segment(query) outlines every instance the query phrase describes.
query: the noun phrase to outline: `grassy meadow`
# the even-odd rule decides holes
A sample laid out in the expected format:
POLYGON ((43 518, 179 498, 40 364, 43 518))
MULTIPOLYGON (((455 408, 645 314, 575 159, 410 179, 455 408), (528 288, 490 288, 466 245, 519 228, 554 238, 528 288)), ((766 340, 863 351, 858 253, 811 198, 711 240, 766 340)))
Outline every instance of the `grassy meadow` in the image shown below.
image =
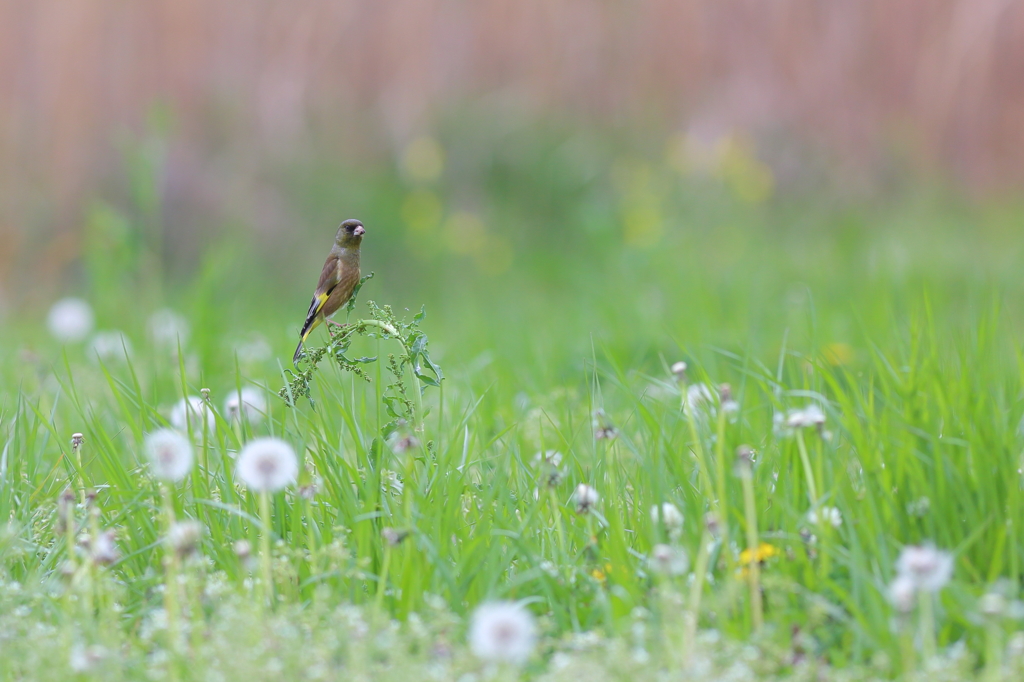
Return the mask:
MULTIPOLYGON (((295 224, 277 233, 260 232, 244 217, 210 222, 199 241, 184 243, 147 164, 127 159, 124 181, 83 215, 81 255, 56 287, 29 287, 4 318, 0 346, 0 669, 2 679, 359 680, 963 679, 1012 680, 1024 675, 1023 429, 1024 207, 1005 201, 968 202, 949 192, 894 185, 865 199, 799 179, 786 184, 734 139, 707 165, 680 139, 632 152, 551 130, 513 131, 486 149, 469 129, 415 141, 391 166, 348 167, 325 163, 284 169, 267 179, 295 224), (289 365, 298 329, 337 223, 350 216, 364 221, 363 274, 373 273, 317 367, 289 365), (531 615, 537 638, 521 661, 489 657, 468 644, 474 610, 493 601, 518 601, 531 615), (264 435, 284 439, 299 456, 298 481, 273 495, 257 494, 239 478, 235 463, 243 446, 264 435), (146 435, 170 424, 192 442, 195 463, 180 481, 158 480, 145 452, 146 435), (901 551, 930 546, 952 555, 952 579, 897 594, 901 551), (64 344, 47 331, 50 305, 67 294, 90 303, 95 332, 64 344), (174 414, 185 397, 198 397, 196 412, 174 414)), ((310 339, 310 352, 332 341, 322 327, 310 339)))

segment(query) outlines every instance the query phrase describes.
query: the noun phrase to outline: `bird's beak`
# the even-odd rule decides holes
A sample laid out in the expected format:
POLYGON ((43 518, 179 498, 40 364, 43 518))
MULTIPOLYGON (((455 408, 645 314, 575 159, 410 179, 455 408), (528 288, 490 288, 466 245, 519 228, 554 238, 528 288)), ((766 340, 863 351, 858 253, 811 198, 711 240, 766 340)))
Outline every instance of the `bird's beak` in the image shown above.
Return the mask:
POLYGON ((353 234, 356 236, 361 236, 366 233, 365 232, 365 228, 362 226, 358 226, 353 230, 353 234))

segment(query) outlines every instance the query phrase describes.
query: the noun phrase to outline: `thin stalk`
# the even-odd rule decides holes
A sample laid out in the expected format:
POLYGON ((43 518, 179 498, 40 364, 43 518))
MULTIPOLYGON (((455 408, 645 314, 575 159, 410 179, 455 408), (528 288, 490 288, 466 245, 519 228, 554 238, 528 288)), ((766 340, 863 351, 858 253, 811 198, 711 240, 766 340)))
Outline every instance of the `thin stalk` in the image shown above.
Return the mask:
POLYGON ((994 618, 990 617, 986 625, 985 662, 984 678, 985 682, 997 682, 1001 679, 1002 661, 1002 628, 998 621, 994 618))
POLYGON ((560 512, 559 504, 555 488, 549 486, 547 490, 553 518, 556 528, 560 553, 562 559, 560 565, 565 562, 566 554, 566 542, 564 529, 560 512))
POLYGON ((720 516, 717 502, 714 498, 713 492, 714 488, 712 484, 710 473, 703 446, 699 433, 693 407, 689 404, 686 382, 680 382, 682 394, 682 407, 688 422, 691 436, 694 446, 694 450, 698 463, 698 469, 704 494, 709 497, 711 509, 720 516))
POLYGON ((812 508, 818 503, 818 496, 815 475, 810 461, 803 435, 803 430, 798 428, 796 434, 799 453, 807 482, 809 501, 812 508))
POLYGON ((384 542, 384 554, 375 602, 375 609, 378 614, 382 613, 383 605, 390 565, 392 550, 391 542, 384 542))
POLYGON ((683 644, 684 660, 688 660, 693 650, 699 620, 703 588, 706 578, 710 555, 710 549, 712 537, 710 532, 706 527, 701 536, 700 545, 694 569, 694 578, 690 588, 689 606, 685 615, 685 627, 683 644))
POLYGON ((274 591, 272 581, 271 550, 270 536, 271 532, 271 516, 270 493, 265 489, 260 492, 259 504, 260 508, 260 518, 263 525, 260 544, 261 564, 261 582, 264 605, 273 607, 274 591))
POLYGON ((726 416, 725 411, 720 404, 718 412, 718 417, 715 450, 719 523, 721 539, 721 546, 725 551, 728 564, 732 566, 732 554, 728 551, 729 545, 728 539, 729 533, 729 517, 726 481, 725 445, 725 432, 726 416))
MULTIPOLYGON (((167 617, 168 629, 169 649, 176 657, 179 652, 179 644, 180 630, 179 626, 178 595, 178 558, 175 552, 166 550, 166 544, 164 562, 166 571, 164 595, 164 607, 167 617)), ((170 486, 161 483, 161 492, 166 529, 165 538, 175 523, 175 515, 173 501, 170 486)), ((172 661, 170 668, 172 672, 172 677, 176 675, 176 661, 172 661)))
POLYGON ((751 610, 754 632, 759 631, 763 624, 763 609, 760 582, 760 567, 757 555, 759 544, 756 510, 751 468, 749 464, 743 464, 741 468, 741 478, 743 487, 746 525, 747 544, 751 557, 747 571, 751 602, 751 610))
POLYGON ((926 665, 936 656, 935 622, 933 601, 934 597, 933 593, 922 590, 919 594, 919 631, 921 642, 923 661, 926 665))

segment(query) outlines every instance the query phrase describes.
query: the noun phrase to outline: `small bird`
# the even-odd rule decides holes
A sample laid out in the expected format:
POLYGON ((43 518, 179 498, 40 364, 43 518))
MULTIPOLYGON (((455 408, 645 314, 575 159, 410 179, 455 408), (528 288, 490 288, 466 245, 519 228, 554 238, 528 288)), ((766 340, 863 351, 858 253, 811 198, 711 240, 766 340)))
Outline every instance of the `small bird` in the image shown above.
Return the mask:
POLYGON ((338 229, 334 244, 324 265, 306 317, 300 332, 300 341, 293 357, 293 365, 298 363, 306 337, 321 323, 336 324, 328 318, 349 301, 360 278, 360 244, 366 229, 359 220, 350 219, 342 222, 338 229))

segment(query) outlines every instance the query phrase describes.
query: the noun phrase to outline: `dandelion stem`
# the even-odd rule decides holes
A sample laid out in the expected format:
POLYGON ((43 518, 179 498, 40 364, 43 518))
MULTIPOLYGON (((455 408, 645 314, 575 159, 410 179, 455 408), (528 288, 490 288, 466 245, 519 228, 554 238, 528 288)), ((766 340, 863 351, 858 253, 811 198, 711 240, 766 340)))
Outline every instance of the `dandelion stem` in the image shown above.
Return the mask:
POLYGON ((729 518, 726 479, 725 444, 725 434, 726 414, 721 404, 718 411, 718 418, 715 448, 718 506, 721 547, 725 550, 728 564, 732 566, 732 555, 728 551, 729 545, 728 540, 729 518))
POLYGON ((933 593, 922 589, 919 593, 919 634, 921 639, 922 655, 926 664, 936 656, 936 648, 934 614, 933 593))
MULTIPOLYGON (((168 646, 175 660, 179 652, 178 573, 178 561, 177 554, 165 545, 164 563, 166 571, 164 593, 164 608, 166 613, 168 628, 168 646)), ((166 527, 165 538, 170 532, 175 522, 175 515, 172 495, 169 485, 161 484, 161 494, 166 527)), ((172 673, 172 678, 176 677, 177 662, 173 659, 170 666, 172 673)))
POLYGON ((997 682, 1001 679, 1002 659, 1002 629, 999 623, 994 618, 990 618, 986 626, 985 674, 984 675, 985 682, 997 682))
POLYGON ((681 381, 680 386, 682 394, 682 406, 688 422, 694 447, 694 452, 698 462, 698 468, 704 494, 708 496, 711 509, 718 515, 718 504, 714 497, 709 468, 707 463, 701 438, 697 426, 694 406, 690 404, 686 383, 681 381))
POLYGON ((554 523, 555 523, 559 546, 560 553, 563 562, 566 557, 566 545, 565 534, 556 492, 554 488, 548 486, 548 494, 554 523))
POLYGON ((379 615, 382 611, 389 571, 392 551, 391 542, 384 542, 384 554, 375 602, 376 610, 379 615))
POLYGON ((807 482, 809 501, 812 508, 817 504, 818 500, 817 488, 813 469, 808 454, 802 429, 797 429, 796 434, 799 453, 807 482))
POLYGON ((702 534, 694 569, 694 578, 690 588, 689 607, 685 616, 684 647, 683 645, 684 660, 688 660, 692 653, 699 621, 703 587, 705 582, 709 561, 712 538, 709 530, 706 527, 702 534))
POLYGON ((271 530, 271 515, 270 494, 268 490, 264 489, 259 492, 260 518, 262 523, 261 546, 261 581, 264 604, 272 607, 274 593, 272 579, 271 554, 271 544, 270 540, 271 530))
POLYGON ((740 473, 743 487, 746 525, 747 544, 751 557, 747 572, 750 592, 753 627, 755 631, 760 630, 763 624, 763 609, 760 582, 760 565, 758 559, 757 552, 759 545, 755 499, 752 477, 752 470, 748 463, 740 466, 740 473))

